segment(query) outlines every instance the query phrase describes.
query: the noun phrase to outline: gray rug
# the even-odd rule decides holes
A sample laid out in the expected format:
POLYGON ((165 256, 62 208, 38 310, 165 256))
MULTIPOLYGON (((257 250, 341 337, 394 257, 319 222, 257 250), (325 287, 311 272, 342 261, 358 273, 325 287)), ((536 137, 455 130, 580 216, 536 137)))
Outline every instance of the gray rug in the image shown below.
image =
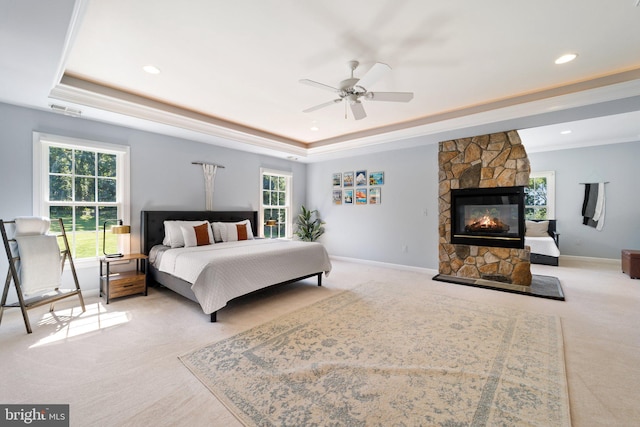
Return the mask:
POLYGON ((206 346, 179 357, 185 366, 245 425, 323 426, 422 425, 438 426, 479 425, 521 425, 570 426, 570 421, 561 326, 558 317, 492 306, 430 293, 427 286, 387 286, 381 283, 370 283, 327 299, 227 339, 206 346))

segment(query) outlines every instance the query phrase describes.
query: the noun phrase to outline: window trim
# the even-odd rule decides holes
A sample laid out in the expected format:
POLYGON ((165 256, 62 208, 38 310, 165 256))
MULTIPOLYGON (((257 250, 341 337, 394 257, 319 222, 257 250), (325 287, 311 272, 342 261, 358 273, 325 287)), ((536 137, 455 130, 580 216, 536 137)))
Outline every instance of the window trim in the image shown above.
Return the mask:
POLYGON ((285 171, 265 168, 260 168, 259 183, 259 213, 258 217, 259 223, 257 226, 259 227, 259 237, 264 238, 264 225, 265 223, 263 198, 262 189, 263 178, 265 174, 270 175, 282 176, 286 178, 287 182, 287 189, 285 193, 285 205, 283 208, 287 210, 287 214, 288 220, 285 225, 285 238, 291 239, 293 235, 293 213, 292 209, 293 187, 293 173, 289 171, 285 171))
MULTIPOLYGON (((49 216, 46 208, 48 204, 48 195, 42 192, 48 188, 48 170, 46 174, 44 167, 48 165, 48 147, 52 145, 78 149, 85 148, 96 151, 122 156, 122 161, 117 163, 118 189, 117 193, 121 200, 115 202, 121 205, 121 218, 125 224, 131 224, 130 183, 130 146, 101 142, 92 140, 69 137, 39 132, 33 132, 33 199, 32 210, 34 216, 49 216)), ((93 265, 98 258, 89 257, 89 258, 74 259, 74 264, 79 267, 93 265)), ((130 253, 130 239, 119 239, 119 251, 123 253, 130 253)))
POLYGON ((541 171, 537 172, 530 172, 529 179, 540 178, 546 178, 547 184, 547 219, 556 219, 555 212, 555 171, 541 171))

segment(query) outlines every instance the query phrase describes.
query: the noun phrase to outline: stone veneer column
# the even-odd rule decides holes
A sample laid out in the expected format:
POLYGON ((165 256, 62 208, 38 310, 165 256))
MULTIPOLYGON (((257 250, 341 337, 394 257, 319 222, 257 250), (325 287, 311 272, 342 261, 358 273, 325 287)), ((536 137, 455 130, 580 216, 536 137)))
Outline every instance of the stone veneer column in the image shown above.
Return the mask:
POLYGON ((529 248, 519 249, 466 245, 451 245, 451 189, 508 187, 513 186, 527 186, 529 182, 530 166, 526 152, 516 131, 505 132, 440 142, 439 151, 439 273, 447 275, 471 278, 479 278, 527 286, 531 285, 530 258, 529 248))

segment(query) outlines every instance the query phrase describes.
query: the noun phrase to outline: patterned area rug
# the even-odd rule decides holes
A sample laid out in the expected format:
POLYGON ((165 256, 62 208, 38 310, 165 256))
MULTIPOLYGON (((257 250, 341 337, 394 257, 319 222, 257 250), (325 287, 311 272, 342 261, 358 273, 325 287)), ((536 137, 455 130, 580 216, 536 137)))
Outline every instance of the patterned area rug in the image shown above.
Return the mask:
POLYGON ((179 357, 185 365, 245 425, 325 426, 420 425, 457 426, 518 425, 571 426, 560 320, 554 316, 491 306, 430 293, 424 287, 387 285, 380 283, 367 283, 232 337, 203 347, 179 357))

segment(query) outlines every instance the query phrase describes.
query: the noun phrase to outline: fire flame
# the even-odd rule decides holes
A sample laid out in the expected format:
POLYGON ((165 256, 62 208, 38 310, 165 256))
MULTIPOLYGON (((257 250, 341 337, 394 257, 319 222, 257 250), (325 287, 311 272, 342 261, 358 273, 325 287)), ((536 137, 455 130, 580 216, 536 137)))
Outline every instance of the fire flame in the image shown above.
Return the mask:
POLYGON ((495 227, 497 225, 496 222, 487 215, 482 216, 477 222, 480 226, 484 227, 491 228, 495 227))
POLYGON ((479 231, 488 232, 504 232, 508 231, 510 227, 506 224, 502 222, 499 218, 492 218, 489 211, 485 212, 484 216, 476 218, 472 218, 470 222, 466 225, 465 230, 472 232, 481 232, 479 231))

